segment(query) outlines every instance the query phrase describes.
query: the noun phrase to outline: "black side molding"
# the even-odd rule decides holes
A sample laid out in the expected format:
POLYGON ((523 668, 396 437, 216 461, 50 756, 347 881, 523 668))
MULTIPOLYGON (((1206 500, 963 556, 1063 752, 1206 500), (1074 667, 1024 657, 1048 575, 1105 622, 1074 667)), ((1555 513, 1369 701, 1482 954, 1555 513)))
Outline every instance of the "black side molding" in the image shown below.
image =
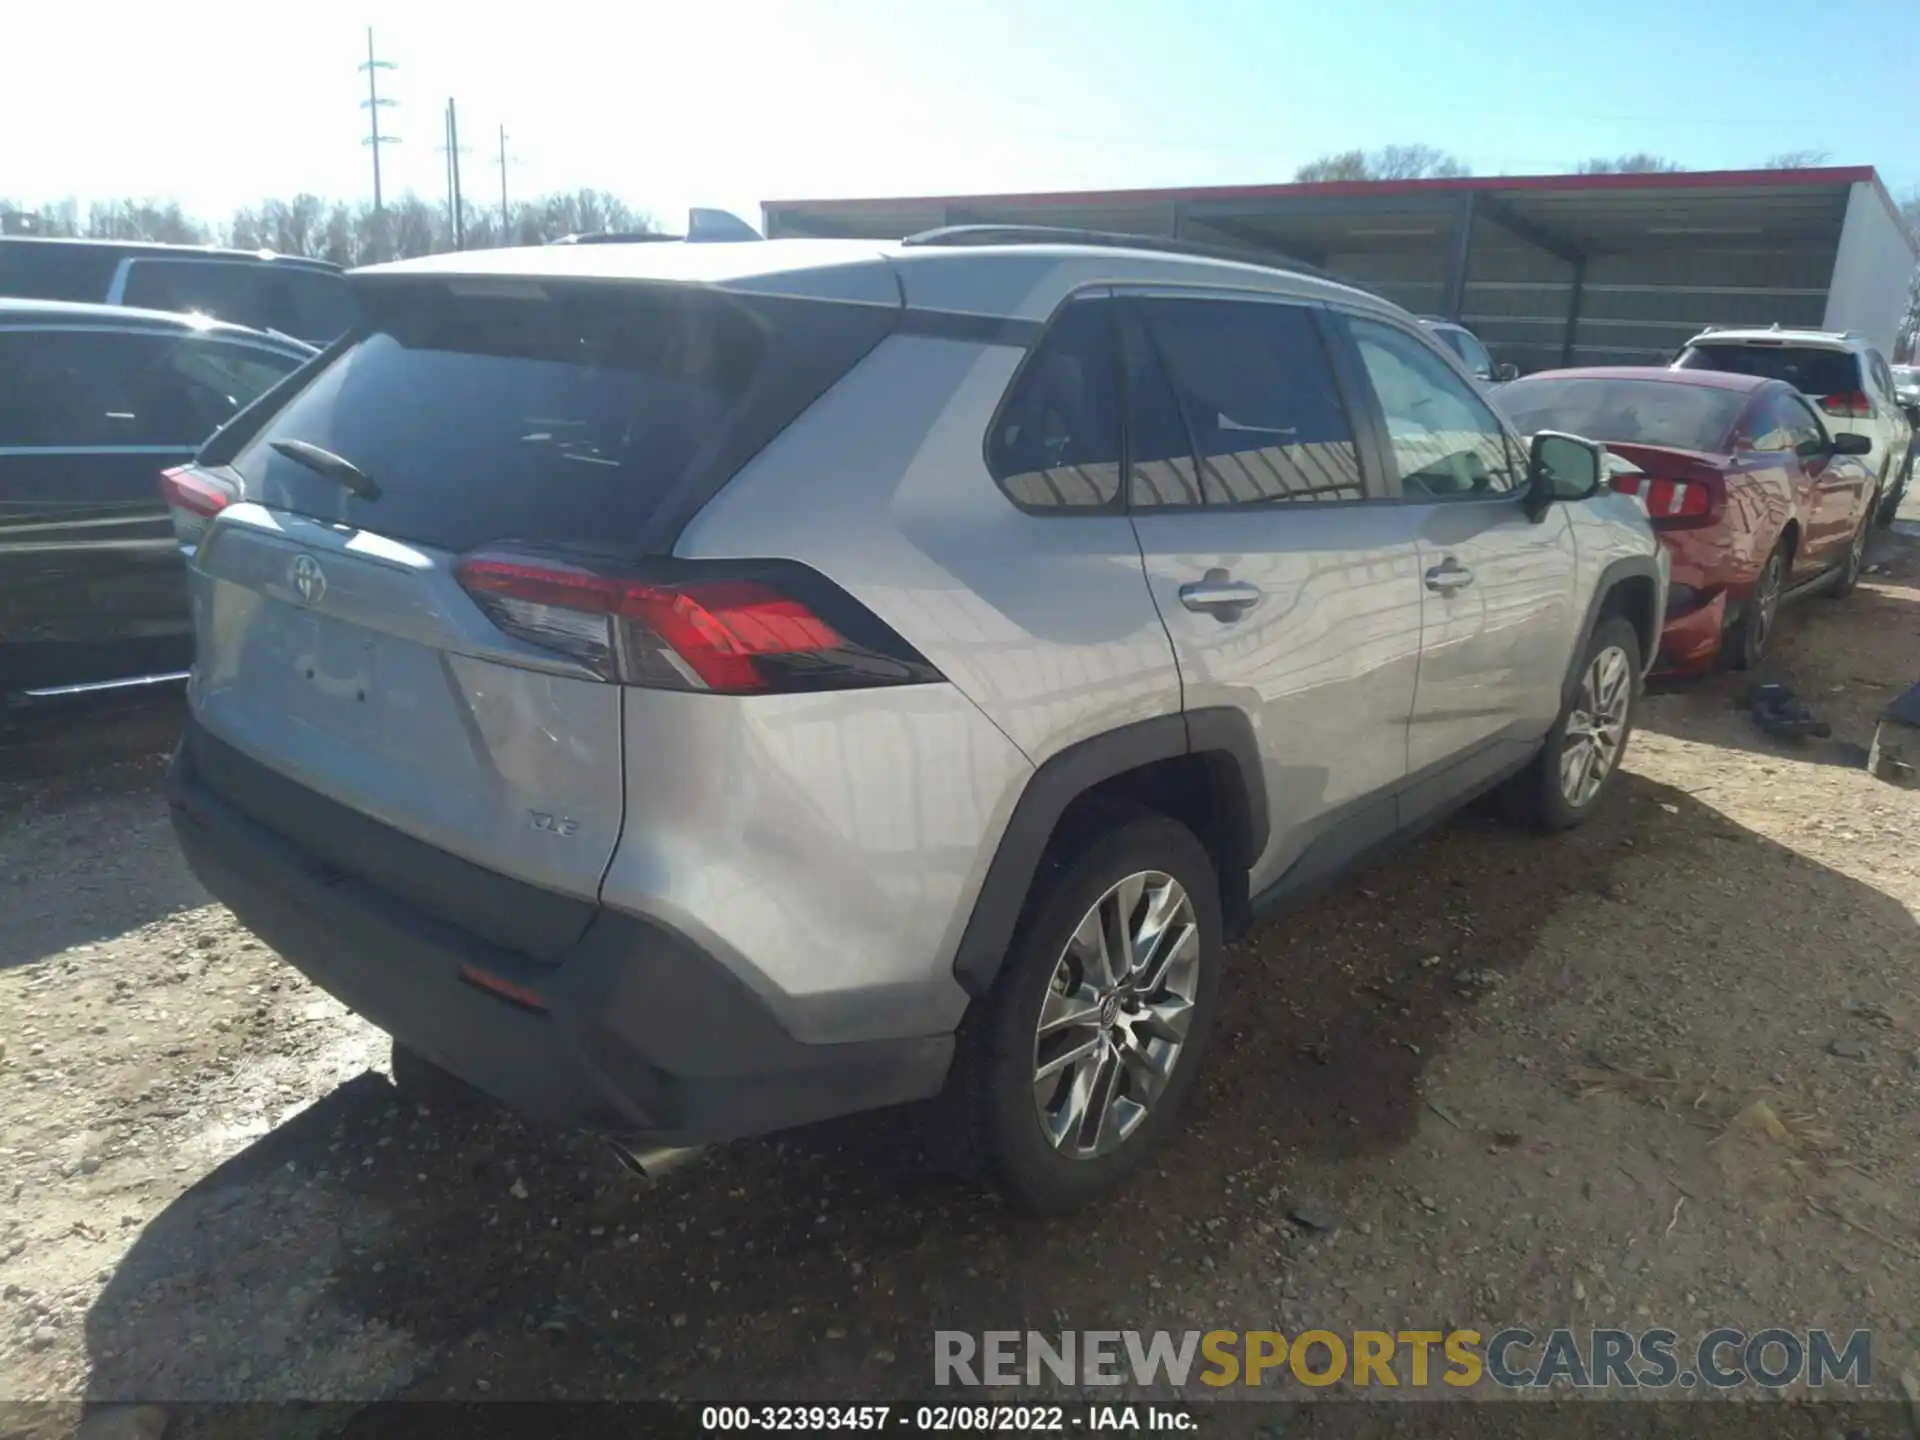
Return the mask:
MULTIPOLYGON (((1629 556, 1614 560, 1605 567, 1597 583, 1580 631, 1570 655, 1562 689, 1563 700, 1572 695, 1580 680, 1580 665, 1587 646, 1611 595, 1625 581, 1643 577, 1653 587, 1656 599, 1658 595, 1658 564, 1652 556, 1629 556)), ((1655 616, 1651 636, 1642 636, 1645 647, 1642 664, 1650 664, 1657 653, 1664 616, 1655 616)))
POLYGON ((916 308, 910 308, 903 312, 894 333, 975 342, 984 344, 1028 348, 1038 339, 1044 328, 1042 322, 1008 317, 916 308))
POLYGON ((1062 815, 1077 800, 1104 781, 1154 763, 1195 753, 1208 767, 1222 832, 1223 866, 1236 873, 1248 869, 1268 843, 1269 825, 1263 774, 1250 721, 1238 710, 1220 708, 1153 717, 1067 747, 1043 763, 1028 781, 993 859, 955 957, 954 974, 968 994, 978 997, 989 992, 1005 956, 1034 878, 1062 815))

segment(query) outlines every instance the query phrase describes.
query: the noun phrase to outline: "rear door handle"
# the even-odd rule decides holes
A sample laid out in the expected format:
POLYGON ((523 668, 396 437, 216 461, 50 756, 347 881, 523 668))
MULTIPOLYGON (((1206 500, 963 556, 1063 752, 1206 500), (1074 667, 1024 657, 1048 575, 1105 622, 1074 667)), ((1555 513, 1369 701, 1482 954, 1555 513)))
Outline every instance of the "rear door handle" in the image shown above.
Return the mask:
POLYGON ((1454 557, 1448 555, 1439 566, 1430 567, 1425 573, 1425 584, 1428 589, 1442 593, 1453 593, 1465 588, 1472 583, 1474 577, 1471 569, 1460 565, 1454 557))
POLYGON ((1211 570, 1203 580, 1182 585, 1178 593, 1182 604, 1191 611, 1210 614, 1224 622, 1236 620, 1264 596, 1259 587, 1249 582, 1229 579, 1225 570, 1211 570))

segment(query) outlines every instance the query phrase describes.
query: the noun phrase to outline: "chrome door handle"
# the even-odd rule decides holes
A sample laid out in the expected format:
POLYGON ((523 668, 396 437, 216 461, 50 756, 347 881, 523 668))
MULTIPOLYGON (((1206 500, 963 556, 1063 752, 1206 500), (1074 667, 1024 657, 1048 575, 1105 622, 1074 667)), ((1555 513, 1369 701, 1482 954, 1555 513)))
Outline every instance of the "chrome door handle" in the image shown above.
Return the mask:
POLYGON ((1474 577, 1471 569, 1460 565, 1453 557, 1449 556, 1439 565, 1428 569, 1425 573, 1425 584, 1428 589, 1442 593, 1452 593, 1460 590, 1471 584, 1474 577))
POLYGON ((1224 622, 1236 620, 1264 596, 1259 587, 1249 582, 1227 579, 1225 571, 1210 571, 1203 580, 1182 585, 1178 592, 1182 604, 1191 611, 1210 614, 1224 622))

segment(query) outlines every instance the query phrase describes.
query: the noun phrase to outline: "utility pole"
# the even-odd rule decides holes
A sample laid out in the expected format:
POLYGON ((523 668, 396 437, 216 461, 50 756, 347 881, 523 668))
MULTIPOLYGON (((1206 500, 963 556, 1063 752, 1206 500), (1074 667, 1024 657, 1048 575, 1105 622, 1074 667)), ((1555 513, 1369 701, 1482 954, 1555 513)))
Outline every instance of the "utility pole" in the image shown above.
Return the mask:
POLYGON ((448 98, 445 117, 446 137, 446 149, 448 157, 448 198, 454 244, 456 249, 464 249, 464 224, 459 165, 460 149, 458 138, 456 109, 454 99, 448 98))
POLYGON ((399 143, 399 136, 381 135, 378 120, 381 108, 396 105, 393 99, 380 97, 377 88, 377 76, 380 71, 396 69, 394 63, 377 59, 375 54, 373 30, 367 27, 368 60, 356 68, 367 73, 368 97, 360 106, 369 111, 370 135, 361 142, 370 147, 372 154, 374 211, 377 216, 383 212, 383 201, 381 177, 381 145, 399 143))
POLYGON ((512 244, 507 174, 508 167, 507 142, 507 133, 502 123, 498 131, 499 151, 501 222, 501 245, 512 244))

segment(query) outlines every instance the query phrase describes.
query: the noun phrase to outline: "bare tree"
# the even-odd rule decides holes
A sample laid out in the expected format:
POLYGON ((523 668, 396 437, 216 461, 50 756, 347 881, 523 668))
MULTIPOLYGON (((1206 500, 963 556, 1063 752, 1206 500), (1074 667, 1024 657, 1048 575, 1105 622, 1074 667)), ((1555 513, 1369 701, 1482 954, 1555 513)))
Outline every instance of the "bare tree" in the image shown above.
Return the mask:
POLYGON ((1574 174, 1586 174, 1672 173, 1687 170, 1686 165, 1646 152, 1638 152, 1617 157, 1595 157, 1580 162, 1574 166, 1574 174))
POLYGON ((1768 157, 1759 168, 1771 170, 1783 170, 1817 168, 1828 164, 1832 157, 1829 151, 1815 149, 1805 149, 1777 153, 1768 157))
POLYGON ((212 237, 206 226, 186 216, 177 202, 127 200, 94 202, 89 205, 83 232, 86 238, 150 241, 181 244, 206 244, 212 237))
MULTIPOLYGON (((203 244, 218 240, 234 248, 322 258, 347 267, 453 249, 452 226, 445 206, 411 194, 389 199, 382 213, 363 202, 330 201, 306 192, 286 199, 270 198, 236 210, 221 227, 210 226, 185 214, 176 202, 122 200, 89 203, 83 217, 79 203, 72 200, 31 208, 0 201, 4 233, 203 244)), ((541 244, 567 235, 605 231, 657 233, 652 217, 607 192, 585 188, 514 203, 505 229, 493 209, 476 209, 469 215, 465 238, 469 248, 541 244)))
POLYGON ((1303 183, 1365 180, 1374 178, 1369 169, 1366 152, 1356 149, 1321 157, 1299 167, 1295 172, 1294 181, 1303 183))
POLYGON ((1368 161, 1377 179, 1453 178, 1464 177, 1471 173, 1469 168, 1454 157, 1427 145, 1389 145, 1373 153, 1368 161))
POLYGON ((1471 174, 1470 168, 1456 158, 1430 146, 1416 145, 1390 145, 1372 152, 1355 149, 1323 156, 1298 168, 1294 178, 1301 183, 1356 180, 1388 180, 1463 177, 1471 174))

